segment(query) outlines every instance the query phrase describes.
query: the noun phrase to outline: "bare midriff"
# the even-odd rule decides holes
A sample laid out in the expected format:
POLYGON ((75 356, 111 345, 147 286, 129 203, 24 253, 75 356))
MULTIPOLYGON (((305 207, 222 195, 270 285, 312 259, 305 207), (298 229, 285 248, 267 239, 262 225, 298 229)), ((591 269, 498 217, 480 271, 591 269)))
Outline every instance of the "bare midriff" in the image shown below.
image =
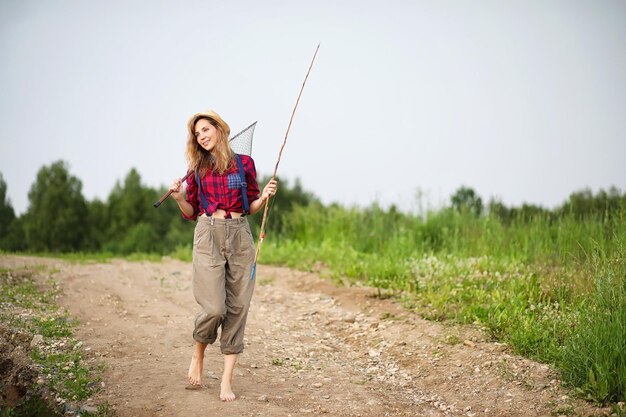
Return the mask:
MULTIPOLYGON (((211 217, 221 219, 225 219, 226 217, 226 211, 225 211, 221 209, 217 209, 211 216, 207 216, 205 212, 200 216, 211 217)), ((242 216, 242 213, 234 212, 230 212, 231 219, 232 218, 238 218, 242 216)))

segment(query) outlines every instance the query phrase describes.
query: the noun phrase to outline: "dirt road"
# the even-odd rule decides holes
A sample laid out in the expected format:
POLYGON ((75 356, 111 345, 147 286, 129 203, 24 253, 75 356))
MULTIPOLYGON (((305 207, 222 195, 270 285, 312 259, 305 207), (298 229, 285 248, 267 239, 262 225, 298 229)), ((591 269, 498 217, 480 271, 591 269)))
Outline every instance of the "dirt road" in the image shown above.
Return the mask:
POLYGON ((260 265, 246 336, 246 347, 236 370, 234 388, 239 400, 225 404, 218 399, 222 359, 217 346, 209 346, 205 360, 204 389, 194 391, 186 390, 186 374, 193 347, 191 332, 197 306, 191 293, 191 265, 168 259, 160 263, 116 261, 110 263, 78 265, 51 259, 2 256, 0 266, 13 268, 44 264, 58 271, 52 275, 62 290, 59 302, 81 321, 76 336, 105 363, 104 388, 96 401, 108 401, 120 416, 315 416, 506 416, 601 415, 601 411, 571 397, 560 385, 557 377, 547 366, 514 356, 506 346, 488 341, 480 330, 467 326, 448 325, 426 321, 391 301, 372 298, 373 289, 338 287, 314 274, 260 265))

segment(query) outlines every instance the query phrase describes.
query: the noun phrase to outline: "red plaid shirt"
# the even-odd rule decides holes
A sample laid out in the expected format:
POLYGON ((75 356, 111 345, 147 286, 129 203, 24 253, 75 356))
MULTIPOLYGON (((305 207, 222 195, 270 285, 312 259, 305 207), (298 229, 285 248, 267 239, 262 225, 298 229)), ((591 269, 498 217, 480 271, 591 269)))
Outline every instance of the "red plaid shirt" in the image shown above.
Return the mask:
MULTIPOLYGON (((241 193, 241 181, 237 164, 233 163, 231 168, 221 175, 210 171, 201 179, 201 184, 207 203, 207 209, 206 213, 208 217, 218 209, 225 210, 228 218, 231 212, 243 213, 243 203, 241 193)), ((183 217, 190 220, 196 220, 199 215, 205 213, 197 183, 195 173, 186 178, 186 201, 192 205, 194 212, 192 216, 186 216, 183 212, 183 217)), ((246 180, 248 200, 250 204, 259 198, 259 187, 256 178, 256 170, 254 162, 250 156, 244 155, 240 155, 244 170, 246 180)))

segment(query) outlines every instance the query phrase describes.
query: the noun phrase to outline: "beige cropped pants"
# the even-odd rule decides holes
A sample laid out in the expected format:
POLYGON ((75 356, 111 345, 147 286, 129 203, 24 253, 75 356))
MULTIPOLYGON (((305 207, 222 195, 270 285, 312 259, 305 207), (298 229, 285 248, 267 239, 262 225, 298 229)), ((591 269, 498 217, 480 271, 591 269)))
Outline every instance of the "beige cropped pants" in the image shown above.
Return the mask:
POLYGON ((203 310, 196 316, 193 337, 199 343, 212 344, 217 338, 218 330, 221 325, 220 348, 223 354, 240 354, 244 348, 244 332, 255 281, 249 277, 254 259, 254 242, 248 222, 245 217, 230 219, 218 219, 202 216, 197 221, 194 234, 193 249, 193 266, 192 285, 194 297, 203 310))

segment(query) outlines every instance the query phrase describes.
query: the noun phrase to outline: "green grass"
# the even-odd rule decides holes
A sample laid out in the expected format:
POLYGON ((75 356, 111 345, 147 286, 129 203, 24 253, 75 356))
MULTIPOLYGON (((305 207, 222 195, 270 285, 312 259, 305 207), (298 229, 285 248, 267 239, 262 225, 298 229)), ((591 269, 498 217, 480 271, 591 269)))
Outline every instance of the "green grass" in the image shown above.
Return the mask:
POLYGON ((192 249, 191 244, 187 244, 189 245, 178 245, 176 248, 169 256, 175 259, 178 259, 187 262, 191 262, 192 260, 192 249))
POLYGON ((152 262, 160 262, 163 257, 161 254, 153 253, 133 253, 124 255, 106 251, 102 252, 69 252, 65 253, 49 252, 37 252, 33 253, 27 252, 6 252, 0 251, 0 255, 6 255, 29 256, 45 258, 50 258, 61 259, 69 262, 78 264, 97 263, 108 263, 115 259, 123 259, 132 262, 141 262, 145 261, 152 262))
POLYGON ((600 250, 592 256, 595 290, 588 300, 585 308, 581 309, 576 331, 564 342, 564 360, 561 365, 566 379, 579 388, 580 392, 590 399, 602 402, 613 401, 623 401, 626 390, 626 259, 624 250, 621 256, 607 257, 600 250))
POLYGON ((626 208, 597 217, 578 218, 567 214, 556 216, 545 214, 504 223, 494 216, 478 217, 470 213, 445 209, 422 217, 407 215, 375 206, 367 209, 312 206, 296 207, 284 221, 285 232, 277 237, 269 234, 258 262, 284 265, 306 270, 319 270, 339 281, 345 277, 353 281, 361 281, 378 289, 378 294, 397 297, 407 306, 429 319, 481 324, 494 339, 506 342, 517 353, 554 365, 561 370, 565 381, 578 388, 585 397, 601 403, 624 401, 626 397, 626 345, 626 290, 625 252, 626 236, 626 208))
POLYGON ((60 397, 70 401, 79 401, 84 400, 93 395, 97 386, 98 378, 94 378, 93 371, 82 364, 84 363, 82 353, 78 350, 70 350, 56 349, 58 346, 51 344, 35 348, 32 354, 33 359, 41 366, 42 371, 47 377, 47 382, 60 397))
POLYGON ((46 291, 40 291, 39 287, 31 276, 26 277, 22 274, 8 269, 4 269, 0 271, 1 280, 0 297, 0 303, 7 303, 19 307, 27 309, 40 309, 46 306, 51 306, 54 299, 55 292, 50 290, 46 291))
MULTIPOLYGON (((33 267, 28 269, 16 270, 4 269, 0 271, 0 319, 7 325, 12 334, 26 334, 29 340, 39 334, 42 338, 41 342, 32 348, 31 357, 38 370, 40 377, 47 388, 54 393, 53 398, 60 398, 62 403, 69 402, 80 402, 89 398, 96 392, 102 369, 94 369, 86 364, 83 355, 82 344, 73 338, 73 328, 78 323, 54 302, 57 294, 57 287, 50 277, 46 280, 33 278, 33 276, 51 272, 45 267, 33 267)), ((22 415, 52 415, 56 405, 47 404, 37 397, 32 397, 20 410, 10 409, 2 409, 3 416, 22 415)), ((112 415, 105 403, 98 415, 112 415)))

